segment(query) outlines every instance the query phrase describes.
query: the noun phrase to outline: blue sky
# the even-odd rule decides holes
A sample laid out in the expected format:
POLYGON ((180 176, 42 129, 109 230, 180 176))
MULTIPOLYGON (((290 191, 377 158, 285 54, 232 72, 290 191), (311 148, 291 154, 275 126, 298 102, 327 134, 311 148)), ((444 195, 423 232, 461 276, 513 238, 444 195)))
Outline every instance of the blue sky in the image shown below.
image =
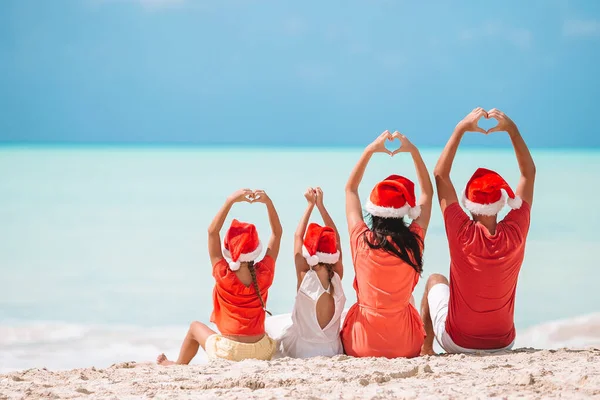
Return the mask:
MULTIPOLYGON (((516 121, 531 146, 600 146, 600 136, 595 118, 600 97, 600 1, 534 0, 510 0, 501 2, 441 1, 428 2, 379 0, 340 0, 295 2, 239 0, 1 0, 0 5, 0 142, 90 142, 200 144, 317 145, 363 145, 383 129, 400 130, 420 145, 443 145, 457 121, 476 106, 500 108, 516 121)), ((466 139, 470 145, 507 145, 505 133, 488 137, 472 134, 466 139)))

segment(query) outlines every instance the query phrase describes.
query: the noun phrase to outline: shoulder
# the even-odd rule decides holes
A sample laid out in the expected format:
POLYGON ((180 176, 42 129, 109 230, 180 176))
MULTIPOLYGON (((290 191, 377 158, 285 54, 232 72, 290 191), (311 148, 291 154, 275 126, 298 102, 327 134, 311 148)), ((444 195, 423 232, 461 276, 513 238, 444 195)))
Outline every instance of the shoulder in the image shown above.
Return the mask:
POLYGON ((220 260, 213 264, 213 276, 217 279, 219 278, 223 278, 230 272, 229 265, 226 259, 222 258, 220 260))
POLYGON ((509 220, 520 217, 529 217, 531 210, 531 205, 527 202, 523 200, 521 206, 517 209, 512 210, 508 213, 504 219, 505 220, 509 220))
POLYGON ((468 219, 470 219, 466 213, 462 208, 458 202, 454 202, 446 207, 443 214, 444 214, 444 219, 446 219, 456 217, 465 217, 468 219))
POLYGON ((275 261, 271 256, 267 255, 265 255, 262 260, 259 261, 255 263, 256 268, 259 269, 265 269, 274 270, 275 266, 275 261))
POLYGON ((350 234, 351 238, 355 238, 361 235, 365 232, 369 231, 368 227, 364 221, 359 221, 350 228, 350 234))
POLYGON ((472 220, 462 208, 457 201, 449 205, 444 211, 444 222, 447 230, 454 230, 459 229, 468 225, 472 220))
POLYGON ((530 221, 530 217, 531 207, 529 203, 523 201, 521 206, 519 209, 511 210, 499 224, 506 226, 511 226, 520 231, 526 235, 529 229, 530 221))
POLYGON ((409 230, 420 237, 422 240, 424 235, 424 231, 423 229, 417 222, 413 221, 409 226, 409 230))

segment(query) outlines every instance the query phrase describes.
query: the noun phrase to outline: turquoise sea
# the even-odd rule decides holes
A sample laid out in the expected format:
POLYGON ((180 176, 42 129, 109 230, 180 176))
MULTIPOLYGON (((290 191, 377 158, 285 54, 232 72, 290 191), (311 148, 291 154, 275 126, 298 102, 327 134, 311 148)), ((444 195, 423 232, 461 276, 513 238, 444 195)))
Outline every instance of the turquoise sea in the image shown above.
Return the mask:
MULTIPOLYGON (((63 147, 0 147, 0 372, 31 367, 66 368, 107 365, 124 360, 150 361, 161 351, 176 352, 190 320, 209 321, 213 283, 206 245, 208 224, 228 194, 241 187, 266 190, 274 201, 284 227, 284 238, 267 307, 276 315, 291 312, 296 286, 292 252, 292 235, 306 204, 302 193, 307 186, 322 186, 326 205, 340 229, 344 252, 350 254, 344 212, 344 184, 362 149, 193 148, 63 147)), ((569 151, 533 150, 538 172, 527 251, 519 282, 515 320, 520 337, 528 337, 526 345, 553 347, 563 343, 546 334, 549 321, 566 326, 579 316, 600 329, 600 299, 598 263, 600 208, 594 205, 599 195, 600 151, 569 151)), ((459 149, 452 177, 459 192, 476 167, 484 166, 500 172, 514 188, 518 179, 518 167, 512 150, 459 149)), ((448 273, 449 265, 447 245, 440 212, 436 206, 426 240, 424 278, 435 272, 448 273)), ((411 158, 404 154, 391 157, 382 154, 374 156, 361 186, 361 198, 364 202, 373 184, 393 172, 416 179, 411 158)), ((261 204, 236 204, 226 224, 234 217, 255 223, 264 240, 269 233, 266 211, 261 204)), ((354 300, 350 257, 346 257, 344 286, 349 306, 354 300)), ((588 329, 587 336, 576 336, 570 343, 600 343, 600 330, 588 329)), ((422 154, 431 171, 442 149, 423 149, 422 154)), ((423 288, 423 278, 414 294, 419 302, 423 288)))

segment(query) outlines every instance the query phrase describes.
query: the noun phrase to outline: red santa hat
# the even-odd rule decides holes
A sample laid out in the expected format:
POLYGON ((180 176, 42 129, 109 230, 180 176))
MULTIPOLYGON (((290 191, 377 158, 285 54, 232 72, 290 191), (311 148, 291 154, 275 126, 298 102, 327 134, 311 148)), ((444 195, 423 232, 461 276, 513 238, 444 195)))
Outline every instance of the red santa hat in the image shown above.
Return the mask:
POLYGON ((229 260, 229 268, 233 271, 238 271, 242 262, 250 262, 256 260, 262 251, 262 245, 259 239, 256 228, 253 224, 241 222, 234 219, 224 238, 223 254, 229 260))
POLYGON ((315 223, 311 223, 308 227, 305 235, 303 249, 303 255, 307 261, 308 265, 312 267, 320 263, 329 264, 334 264, 338 262, 340 257, 340 253, 337 249, 337 240, 335 232, 331 227, 325 226, 321 226, 315 223))
POLYGON ((420 215, 421 211, 420 206, 416 205, 416 200, 414 187, 414 183, 410 180, 404 177, 396 175, 391 175, 376 185, 371 192, 370 197, 365 206, 366 211, 374 216, 385 218, 402 218, 407 215, 412 219, 416 219, 420 215))
POLYGON ((496 172, 483 168, 479 168, 473 175, 468 182, 462 197, 462 204, 473 214, 490 216, 497 215, 506 203, 513 209, 517 209, 521 207, 522 203, 522 199, 516 195, 505 180, 496 172))

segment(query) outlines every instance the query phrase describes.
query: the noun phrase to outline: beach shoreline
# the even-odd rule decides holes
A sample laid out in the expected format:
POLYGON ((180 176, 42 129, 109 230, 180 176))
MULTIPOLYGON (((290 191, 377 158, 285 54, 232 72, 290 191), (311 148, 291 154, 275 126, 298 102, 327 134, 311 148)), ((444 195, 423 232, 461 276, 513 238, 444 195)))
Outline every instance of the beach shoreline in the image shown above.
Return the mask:
POLYGON ((67 398, 117 398, 122 399, 145 398, 168 399, 172 398, 237 399, 286 398, 339 399, 367 398, 372 399, 413 398, 558 398, 591 398, 600 396, 600 348, 590 348, 583 350, 540 350, 523 348, 494 355, 445 355, 418 357, 411 359, 355 358, 343 355, 330 358, 320 357, 305 360, 286 358, 269 361, 248 360, 237 363, 216 359, 204 365, 162 367, 150 362, 121 362, 104 369, 86 368, 63 371, 52 371, 45 369, 30 369, 0 375, 0 399, 67 398))

